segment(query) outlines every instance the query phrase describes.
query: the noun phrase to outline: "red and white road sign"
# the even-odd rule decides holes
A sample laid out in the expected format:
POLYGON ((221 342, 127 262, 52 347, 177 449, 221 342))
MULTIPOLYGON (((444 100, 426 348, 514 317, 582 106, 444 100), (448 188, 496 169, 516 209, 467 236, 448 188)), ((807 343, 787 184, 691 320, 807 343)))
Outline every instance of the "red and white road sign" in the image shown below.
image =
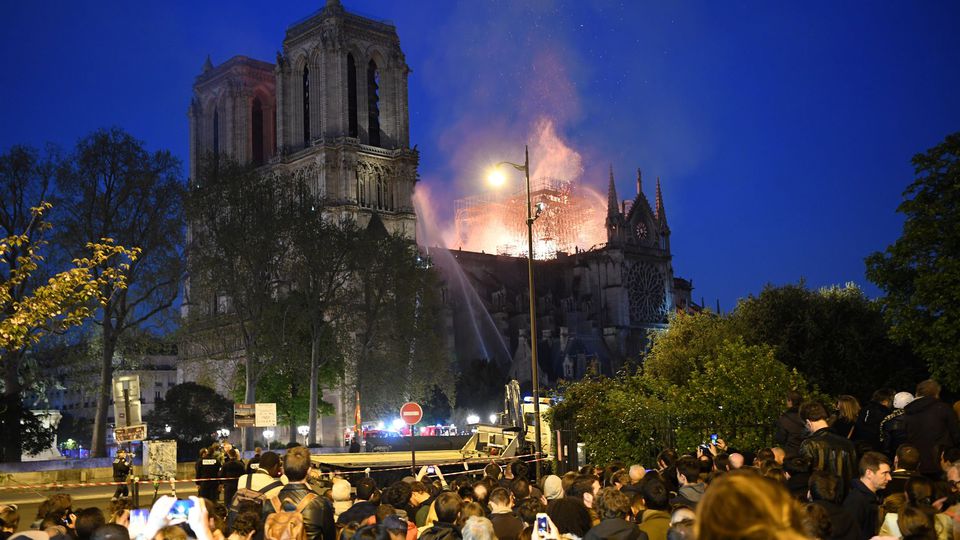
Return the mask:
POLYGON ((414 425, 420 422, 423 416, 423 412, 421 407, 418 403, 412 402, 406 402, 400 409, 400 417, 407 425, 414 425))

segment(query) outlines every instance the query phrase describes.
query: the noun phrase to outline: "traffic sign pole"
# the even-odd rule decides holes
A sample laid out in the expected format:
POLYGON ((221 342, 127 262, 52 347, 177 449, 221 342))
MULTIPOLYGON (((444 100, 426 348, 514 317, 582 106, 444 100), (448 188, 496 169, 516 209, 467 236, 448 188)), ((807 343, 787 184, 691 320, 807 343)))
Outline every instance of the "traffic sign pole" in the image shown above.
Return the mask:
POLYGON ((422 418, 423 414, 421 406, 414 402, 406 402, 400 409, 400 415, 402 420, 407 423, 411 430, 410 442, 411 448, 411 468, 412 474, 416 475, 415 446, 416 426, 422 418))

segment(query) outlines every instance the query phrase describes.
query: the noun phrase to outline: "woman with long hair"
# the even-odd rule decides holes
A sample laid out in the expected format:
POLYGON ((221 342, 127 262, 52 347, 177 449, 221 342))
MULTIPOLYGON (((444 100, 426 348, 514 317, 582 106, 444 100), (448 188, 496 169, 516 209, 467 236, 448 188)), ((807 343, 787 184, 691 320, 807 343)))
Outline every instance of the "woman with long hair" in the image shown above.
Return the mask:
POLYGON ((806 539, 803 509, 784 486, 751 470, 739 469, 723 475, 715 480, 706 491, 696 510, 695 537, 699 540, 795 540, 806 539))
POLYGON ((830 429, 834 433, 848 439, 852 437, 855 425, 860 412, 860 405, 858 401, 855 397, 848 395, 840 395, 837 399, 837 416, 830 429))

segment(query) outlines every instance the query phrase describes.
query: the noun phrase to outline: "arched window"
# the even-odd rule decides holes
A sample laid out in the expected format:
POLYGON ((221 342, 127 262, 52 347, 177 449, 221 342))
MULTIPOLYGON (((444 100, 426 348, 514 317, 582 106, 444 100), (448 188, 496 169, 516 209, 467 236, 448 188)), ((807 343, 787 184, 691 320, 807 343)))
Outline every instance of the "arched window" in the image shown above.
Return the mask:
POLYGON ((368 108, 368 130, 369 144, 373 146, 380 146, 379 102, 378 89, 379 91, 379 73, 375 62, 371 60, 368 65, 367 70, 367 86, 368 108))
POLYGON ((302 77, 303 105, 303 123, 304 143, 309 146, 310 138, 310 96, 309 73, 309 68, 304 66, 302 77))
POLYGON ((362 207, 365 206, 366 201, 365 192, 365 187, 363 178, 358 171, 357 174, 357 199, 358 205, 362 207))
POLYGON ((252 102, 251 119, 252 155, 253 162, 259 164, 263 162, 264 158, 264 144, 263 121, 263 111, 262 104, 259 97, 255 97, 252 102))
POLYGON ((354 58, 352 54, 348 53, 347 57, 348 111, 348 132, 350 137, 358 137, 357 86, 356 66, 354 58))
POLYGON ((379 174, 377 177, 377 198, 376 205, 377 209, 383 209, 385 201, 384 192, 384 186, 382 178, 379 174))
POLYGON ((218 109, 215 107, 213 117, 213 154, 215 158, 219 158, 220 149, 219 134, 219 118, 218 109))

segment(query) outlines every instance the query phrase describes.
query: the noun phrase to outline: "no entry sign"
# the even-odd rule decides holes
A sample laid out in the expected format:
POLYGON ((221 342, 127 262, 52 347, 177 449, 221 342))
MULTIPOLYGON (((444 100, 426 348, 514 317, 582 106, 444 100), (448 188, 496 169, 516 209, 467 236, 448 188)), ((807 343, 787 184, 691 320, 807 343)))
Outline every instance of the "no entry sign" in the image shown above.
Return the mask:
POLYGON ((421 421, 423 414, 421 406, 417 403, 413 402, 406 402, 400 409, 400 417, 407 425, 415 425, 421 421))

